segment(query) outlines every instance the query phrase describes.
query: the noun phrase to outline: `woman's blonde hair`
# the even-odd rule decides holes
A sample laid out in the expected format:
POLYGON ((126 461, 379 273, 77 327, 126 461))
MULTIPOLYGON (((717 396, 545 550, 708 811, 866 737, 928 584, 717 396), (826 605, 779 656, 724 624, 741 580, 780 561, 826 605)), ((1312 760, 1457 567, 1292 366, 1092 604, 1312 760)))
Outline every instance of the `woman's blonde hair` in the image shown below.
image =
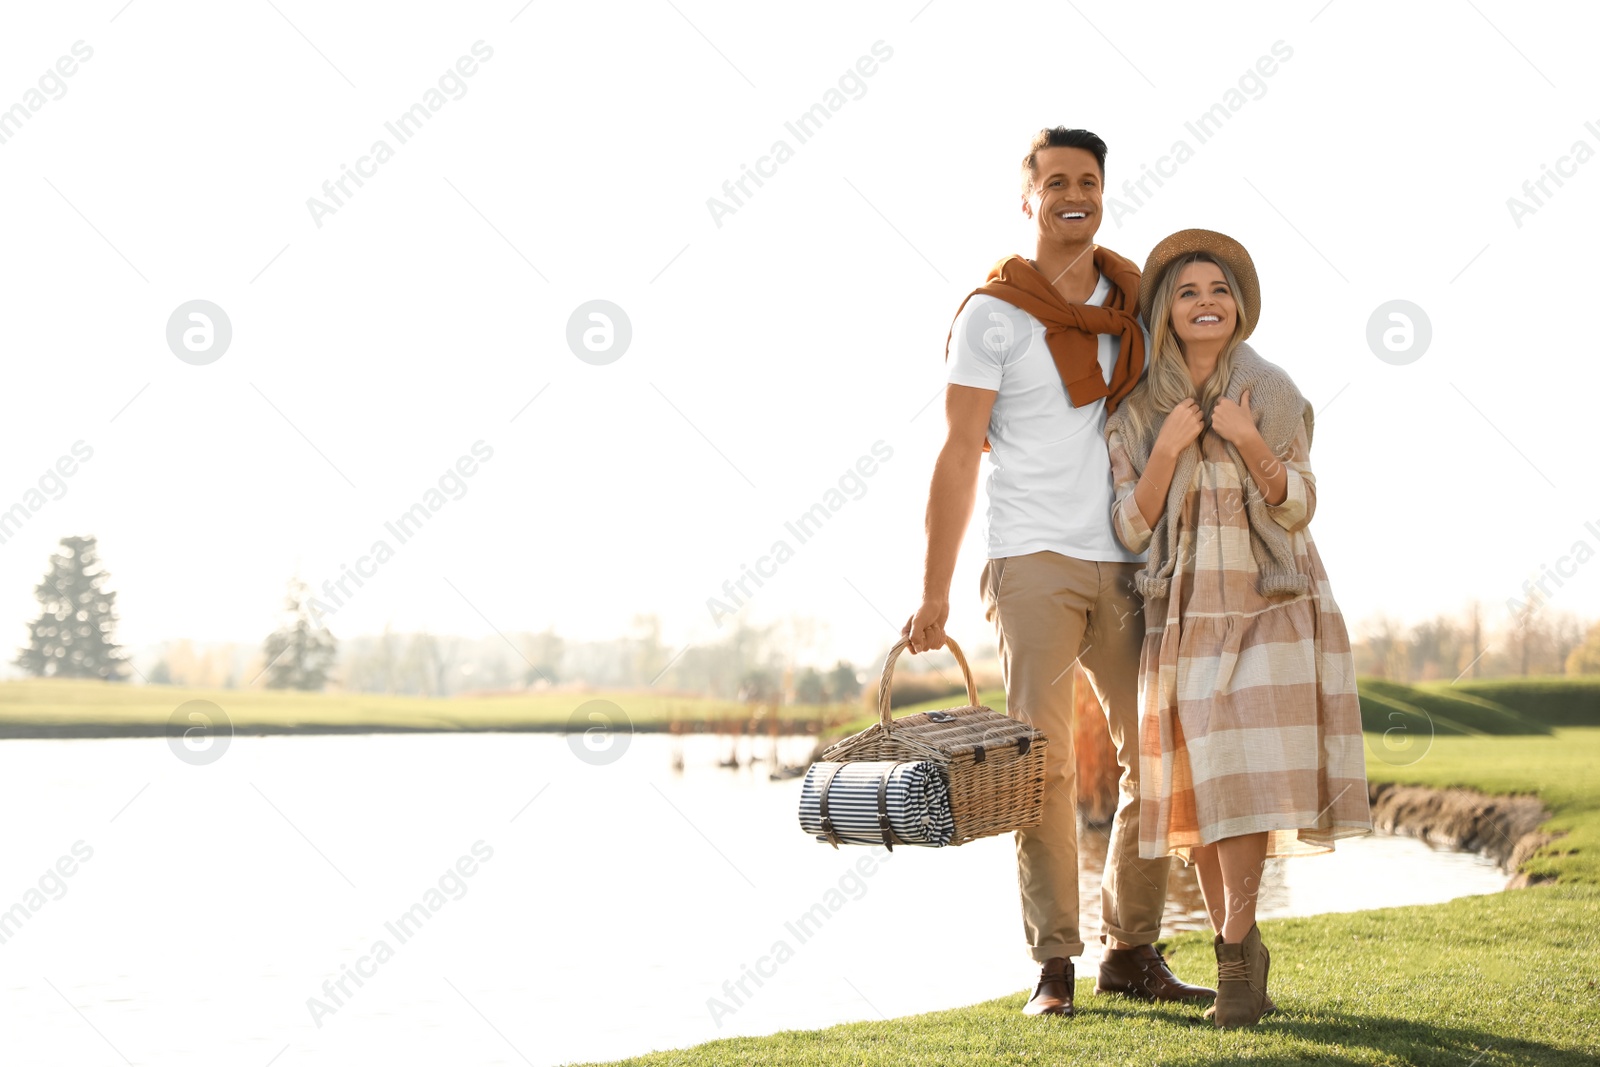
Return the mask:
POLYGON ((1154 290, 1150 307, 1144 310, 1150 333, 1150 349, 1147 354, 1148 372, 1125 399, 1131 433, 1138 439, 1146 439, 1177 404, 1187 397, 1195 398, 1209 429, 1212 408, 1227 386, 1231 371, 1233 354, 1244 337, 1247 325, 1236 277, 1226 263, 1207 252, 1197 251, 1179 257, 1167 266, 1154 290), (1172 328, 1171 311, 1180 276, 1187 266, 1199 261, 1217 265, 1236 304, 1235 326, 1220 352, 1216 369, 1197 390, 1189 373, 1178 337, 1172 328))

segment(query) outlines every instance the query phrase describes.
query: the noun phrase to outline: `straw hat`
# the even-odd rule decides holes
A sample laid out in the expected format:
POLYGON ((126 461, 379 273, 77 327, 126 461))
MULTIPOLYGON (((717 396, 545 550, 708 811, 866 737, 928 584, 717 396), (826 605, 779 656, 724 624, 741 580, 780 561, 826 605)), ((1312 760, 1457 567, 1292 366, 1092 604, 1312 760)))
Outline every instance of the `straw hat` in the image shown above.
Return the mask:
POLYGON ((1139 311, 1147 317, 1155 289, 1168 265, 1190 252, 1205 251, 1227 264, 1237 280, 1240 290, 1236 297, 1244 323, 1244 336, 1248 337, 1259 321, 1260 303, 1259 283, 1251 257, 1241 244, 1227 235, 1206 229, 1187 229, 1172 234, 1160 241, 1151 252, 1140 275, 1139 311))

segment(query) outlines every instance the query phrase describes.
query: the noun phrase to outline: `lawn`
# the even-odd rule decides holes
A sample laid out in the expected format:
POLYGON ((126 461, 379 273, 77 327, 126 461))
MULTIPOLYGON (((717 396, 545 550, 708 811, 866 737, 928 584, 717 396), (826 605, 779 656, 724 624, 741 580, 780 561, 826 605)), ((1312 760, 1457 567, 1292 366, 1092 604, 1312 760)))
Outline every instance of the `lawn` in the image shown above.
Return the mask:
MULTIPOLYGON (((1377 679, 1359 679, 1368 748, 1367 773, 1369 780, 1447 788, 1463 788, 1490 794, 1537 794, 1554 815, 1543 829, 1564 835, 1524 865, 1529 874, 1600 885, 1600 685, 1600 678, 1570 679, 1521 679, 1480 683, 1473 686, 1406 686, 1377 679), (1397 728, 1426 749, 1410 764, 1393 766, 1374 756, 1384 731, 1397 728), (1562 723, 1591 723, 1584 726, 1566 726, 1562 723)), ((894 710, 895 717, 959 703, 961 698, 948 697, 894 710)), ((1002 713, 1006 708, 1004 690, 980 691, 980 702, 1002 713)), ((869 714, 838 728, 841 733, 855 732, 878 720, 869 714)))
MULTIPOLYGON (((1550 736, 1435 736, 1425 754, 1407 766, 1391 766, 1368 756, 1367 773, 1369 779, 1444 788, 1459 787, 1490 794, 1535 794, 1550 808, 1553 817, 1542 829, 1564 835, 1526 862, 1523 870, 1534 876, 1554 875, 1560 881, 1600 885, 1600 736, 1600 727, 1557 727, 1550 736)), ((1368 734, 1369 748, 1375 738, 1368 734)))
MULTIPOLYGON (((1529 873, 1553 876, 1557 883, 1431 905, 1266 921, 1260 925, 1274 962, 1269 986, 1281 1011, 1251 1030, 1219 1031, 1194 1010, 1093 996, 1091 973, 1079 975, 1076 1017, 1067 1020, 1021 1016, 1027 990, 961 1009, 754 1038, 732 1038, 617 1062, 625 1064, 695 1067, 730 1063, 786 1065, 1013 1064, 1407 1064, 1472 1067, 1520 1064, 1591 1065, 1600 1057, 1600 768, 1600 679, 1474 687, 1363 685, 1369 749, 1399 710, 1429 744, 1413 762, 1401 767, 1368 757, 1369 779, 1500 794, 1536 793, 1554 814, 1544 828, 1564 835, 1527 863, 1529 873)), ((1215 985, 1215 959, 1205 935, 1183 933, 1164 946, 1177 971, 1188 979, 1215 985)), ((947 698, 896 711, 900 715, 959 702, 947 698)), ((981 692, 981 702, 1003 711, 1003 692, 981 692)), ((853 731, 875 720, 865 716, 844 728, 853 731)))
MULTIPOLYGON (((30 727, 91 735, 95 732, 161 732, 177 707, 191 700, 205 700, 221 708, 238 731, 310 729, 391 730, 565 730, 574 711, 589 701, 607 701, 618 707, 635 730, 666 730, 675 718, 705 728, 713 722, 742 723, 750 720, 755 709, 739 702, 644 691, 553 691, 449 699, 333 693, 309 693, 255 689, 206 690, 55 679, 0 682, 0 733, 30 727)), ((783 719, 816 722, 826 716, 829 724, 859 712, 859 704, 844 706, 793 705, 782 707, 783 719)))
MULTIPOLYGON (((752 1038, 735 1038, 616 1062, 643 1067, 720 1067, 724 1065, 957 1065, 1030 1064, 1177 1065, 1223 1064, 1432 1065, 1439 1067, 1498 1067, 1525 1064, 1591 1066, 1600 1052, 1600 887, 1572 885, 1540 887, 1432 905, 1263 922, 1263 939, 1273 956, 1269 984, 1280 1011, 1252 1029, 1220 1031, 1191 1008, 1156 1006, 1092 994, 1092 976, 1080 975, 1075 996, 1079 1014, 1069 1019, 1022 1016, 1026 991, 959 1009, 752 1038)), ((1185 933, 1166 945, 1178 973, 1214 985, 1215 958, 1204 936, 1185 933)), ((911 938, 902 936, 900 952, 883 955, 884 966, 899 966, 911 938)))

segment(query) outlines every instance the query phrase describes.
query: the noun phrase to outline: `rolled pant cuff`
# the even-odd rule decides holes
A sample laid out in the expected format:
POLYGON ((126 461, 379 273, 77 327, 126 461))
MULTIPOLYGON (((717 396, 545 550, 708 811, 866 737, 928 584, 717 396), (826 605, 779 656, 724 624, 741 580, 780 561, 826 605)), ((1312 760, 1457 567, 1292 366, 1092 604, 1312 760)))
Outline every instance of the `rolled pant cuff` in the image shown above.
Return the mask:
POLYGON ((1113 939, 1127 945, 1136 946, 1154 944, 1160 937, 1160 928, 1144 930, 1123 929, 1106 924, 1103 928, 1103 932, 1100 939, 1103 944, 1109 945, 1109 939, 1113 939))
POLYGON ((1081 940, 1073 942, 1030 947, 1030 954, 1035 962, 1042 964, 1055 957, 1076 957, 1081 956, 1085 946, 1081 940))

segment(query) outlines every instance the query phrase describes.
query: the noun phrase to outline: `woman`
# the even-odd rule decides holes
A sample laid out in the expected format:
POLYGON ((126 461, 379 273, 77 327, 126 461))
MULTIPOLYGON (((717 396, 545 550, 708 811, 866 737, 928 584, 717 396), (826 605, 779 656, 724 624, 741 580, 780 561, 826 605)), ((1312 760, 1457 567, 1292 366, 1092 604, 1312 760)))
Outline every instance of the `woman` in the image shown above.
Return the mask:
POLYGON ((1106 422, 1115 487, 1114 528, 1127 549, 1150 552, 1135 580, 1145 597, 1146 626, 1141 655, 1141 857, 1179 856, 1195 866, 1214 930, 1219 983, 1210 1015, 1218 1026, 1250 1025, 1273 1007, 1266 990, 1269 956, 1254 922, 1265 857, 1330 852, 1336 839, 1371 832, 1355 672, 1346 628, 1308 528, 1317 500, 1308 458, 1313 411, 1285 372, 1243 344, 1259 318, 1259 288, 1250 255, 1235 240, 1208 230, 1186 230, 1162 240, 1145 263, 1139 300, 1150 335, 1150 371, 1106 422))

